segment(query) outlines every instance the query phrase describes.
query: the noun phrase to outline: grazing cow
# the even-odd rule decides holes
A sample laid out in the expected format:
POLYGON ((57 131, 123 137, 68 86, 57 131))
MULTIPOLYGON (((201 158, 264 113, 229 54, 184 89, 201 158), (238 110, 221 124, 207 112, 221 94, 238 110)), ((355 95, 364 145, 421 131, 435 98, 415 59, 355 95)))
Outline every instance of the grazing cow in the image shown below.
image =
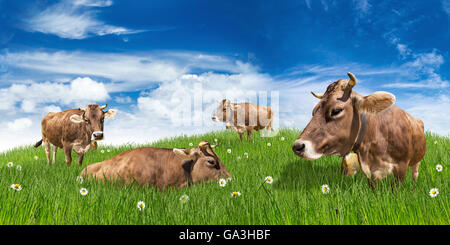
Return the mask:
POLYGON ((41 123, 42 135, 42 139, 34 145, 37 147, 44 143, 45 150, 48 163, 50 164, 51 144, 54 146, 52 164, 55 164, 56 160, 56 154, 58 147, 64 149, 66 163, 70 165, 72 161, 71 153, 72 149, 78 154, 78 163, 81 167, 84 155, 91 147, 95 150, 97 146, 96 141, 103 140, 103 135, 104 119, 113 118, 117 112, 114 108, 107 111, 102 111, 108 106, 106 105, 102 106, 94 104, 96 105, 89 105, 84 108, 76 109, 71 109, 55 113, 51 112, 44 116, 41 123))
POLYGON ((345 156, 352 150, 357 154, 362 172, 368 178, 369 186, 373 189, 373 183, 384 178, 388 175, 393 174, 396 180, 400 182, 404 179, 409 165, 411 166, 414 185, 414 191, 420 163, 425 154, 426 148, 423 123, 395 105, 395 96, 386 92, 376 92, 367 96, 363 96, 353 91, 352 87, 357 83, 354 74, 348 73, 350 80, 341 79, 329 85, 324 94, 311 93, 320 100, 313 110, 313 117, 293 145, 293 152, 304 159, 312 160, 317 159, 324 155, 334 155, 345 156))
POLYGON ((147 147, 126 151, 119 154, 107 160, 89 165, 82 170, 81 175, 84 177, 93 177, 109 181, 118 180, 128 183, 135 181, 141 185, 147 184, 158 188, 165 189, 169 187, 181 187, 209 180, 223 178, 231 178, 231 175, 213 150, 214 146, 211 146, 207 141, 202 141, 197 147, 190 149, 171 149, 147 147))
POLYGON ((270 131, 272 128, 273 117, 273 113, 271 107, 267 106, 261 106, 246 102, 242 103, 231 103, 230 100, 225 99, 220 102, 218 107, 215 113, 212 117, 212 120, 216 122, 226 122, 226 128, 228 129, 232 127, 239 135, 241 140, 244 133, 247 132, 247 139, 251 139, 250 138, 252 134, 252 130, 261 130, 265 128, 270 131))

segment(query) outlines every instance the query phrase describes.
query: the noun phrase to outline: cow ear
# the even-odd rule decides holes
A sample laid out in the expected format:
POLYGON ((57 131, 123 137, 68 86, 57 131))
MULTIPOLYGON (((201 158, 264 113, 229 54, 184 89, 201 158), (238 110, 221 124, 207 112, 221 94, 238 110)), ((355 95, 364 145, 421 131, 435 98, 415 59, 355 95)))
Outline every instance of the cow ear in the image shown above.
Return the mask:
POLYGON ((390 93, 386 92, 380 92, 380 91, 364 97, 360 97, 356 99, 356 108, 358 112, 362 113, 362 112, 375 114, 384 110, 388 108, 394 104, 396 99, 394 95, 390 93))
POLYGON ((191 151, 190 149, 184 149, 174 148, 173 151, 177 157, 178 157, 183 160, 194 160, 195 156, 191 151))
POLYGON ((82 115, 74 114, 75 115, 70 116, 70 120, 75 123, 80 123, 84 121, 82 115))
POLYGON ((117 113, 117 110, 113 109, 109 109, 109 110, 105 112, 105 119, 113 118, 117 113))

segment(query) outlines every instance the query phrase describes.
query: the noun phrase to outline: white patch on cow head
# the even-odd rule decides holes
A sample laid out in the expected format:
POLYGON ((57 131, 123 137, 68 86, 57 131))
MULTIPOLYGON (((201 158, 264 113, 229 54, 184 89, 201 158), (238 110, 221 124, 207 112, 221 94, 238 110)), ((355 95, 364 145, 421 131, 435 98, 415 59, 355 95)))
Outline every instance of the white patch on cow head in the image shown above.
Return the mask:
POLYGON ((84 121, 82 115, 74 114, 75 115, 70 116, 70 120, 75 123, 80 123, 84 121))
POLYGON ((107 119, 112 118, 117 114, 117 110, 113 109, 108 109, 110 110, 106 111, 104 116, 106 116, 103 118, 107 119))
POLYGON ((300 144, 304 144, 304 149, 301 157, 307 160, 315 160, 324 155, 316 152, 314 146, 311 141, 305 140, 296 140, 295 143, 300 144))

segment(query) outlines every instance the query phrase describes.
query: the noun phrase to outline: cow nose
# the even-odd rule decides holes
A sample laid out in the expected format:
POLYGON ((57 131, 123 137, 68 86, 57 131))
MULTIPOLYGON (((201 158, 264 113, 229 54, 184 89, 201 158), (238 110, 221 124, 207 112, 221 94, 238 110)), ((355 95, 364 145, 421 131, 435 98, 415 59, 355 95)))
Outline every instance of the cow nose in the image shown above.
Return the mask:
POLYGON ((293 146, 292 148, 295 154, 296 153, 298 155, 304 154, 303 153, 305 149, 305 145, 304 143, 300 141, 296 141, 293 146))
POLYGON ((103 132, 94 132, 93 135, 94 139, 99 140, 99 139, 103 139, 103 132))
POLYGON ((215 117, 214 115, 212 118, 213 121, 216 121, 217 119, 216 115, 215 117))

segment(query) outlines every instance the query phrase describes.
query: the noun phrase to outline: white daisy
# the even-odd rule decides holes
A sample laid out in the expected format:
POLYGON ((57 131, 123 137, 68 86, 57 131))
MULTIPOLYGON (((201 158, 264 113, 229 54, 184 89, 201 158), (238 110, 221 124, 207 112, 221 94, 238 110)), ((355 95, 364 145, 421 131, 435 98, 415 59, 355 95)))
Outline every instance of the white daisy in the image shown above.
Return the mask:
POLYGON ((246 152, 243 154, 245 158, 248 158, 248 153, 246 152))
POLYGON ((267 143, 267 146, 270 147, 271 145, 271 143, 267 143))
POLYGON ((82 196, 86 196, 88 194, 88 190, 86 188, 82 188, 80 189, 80 193, 82 196))
POLYGON ((11 168, 12 166, 13 168, 13 162, 9 162, 8 161, 7 166, 11 168))
POLYGON ((22 170, 22 166, 21 165, 17 165, 16 168, 19 172, 20 171, 22 170))
POLYGON ((38 160, 38 156, 34 156, 34 159, 37 160, 38 160))
POLYGON ((237 191, 231 193, 231 197, 237 197, 241 196, 241 193, 239 192, 235 192, 237 191))
POLYGON ((145 208, 145 203, 143 201, 139 201, 137 204, 138 209, 141 211, 145 208))
POLYGON ((107 149, 108 154, 110 151, 110 149, 107 149))
POLYGON ((216 142, 217 144, 218 140, 217 137, 216 139, 215 137, 214 142, 216 142))
POLYGON ((83 182, 83 177, 82 176, 78 176, 77 175, 76 180, 79 184, 82 184, 83 182))
POLYGON ((265 182, 269 184, 272 184, 273 182, 273 178, 271 176, 267 176, 265 179, 265 182))
POLYGON ((440 172, 443 170, 443 166, 439 164, 437 166, 436 164, 436 169, 439 173, 440 172))
POLYGON ((429 193, 430 196, 432 197, 436 197, 439 193, 438 189, 436 188, 432 188, 429 193))
POLYGON ((281 137, 280 140, 283 141, 286 139, 283 137, 281 137))
POLYGON ((435 141, 434 140, 434 144, 437 144, 439 142, 435 141))
POLYGON ((321 187, 321 191, 322 189, 323 194, 328 194, 329 192, 329 186, 325 184, 326 185, 322 185, 321 187))
POLYGON ((185 194, 183 194, 179 199, 181 203, 185 203, 189 200, 189 196, 185 194))
POLYGON ((189 143, 189 146, 193 146, 193 143, 189 143))
POLYGON ((227 152, 230 153, 231 153, 231 149, 227 149, 227 152))
POLYGON ((103 154, 105 151, 103 150, 99 151, 103 154))
POLYGON ((236 158, 238 161, 242 159, 241 158, 240 156, 236 156, 238 157, 236 158))
POLYGON ((17 184, 12 184, 10 187, 15 190, 18 191, 22 190, 22 189, 21 185, 17 184))
POLYGON ((227 181, 225 179, 221 178, 219 181, 219 186, 223 187, 226 186, 227 181))

